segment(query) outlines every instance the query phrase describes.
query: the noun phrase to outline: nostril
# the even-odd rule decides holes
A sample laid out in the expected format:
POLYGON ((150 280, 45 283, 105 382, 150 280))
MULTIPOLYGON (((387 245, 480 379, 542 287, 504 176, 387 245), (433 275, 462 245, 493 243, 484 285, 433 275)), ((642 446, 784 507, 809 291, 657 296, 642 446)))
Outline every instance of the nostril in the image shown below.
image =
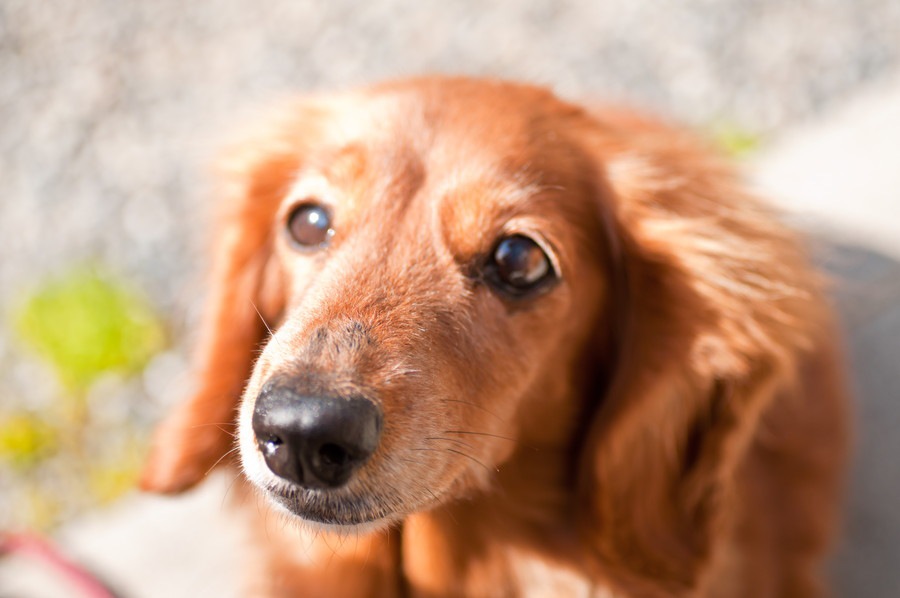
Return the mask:
POLYGON ((257 436, 257 446, 270 470, 280 477, 299 483, 303 481, 304 468, 301 461, 298 457, 294 448, 290 445, 288 440, 264 430, 256 430, 257 436))
POLYGON ((347 450, 337 444, 331 443, 327 443, 320 447, 318 451, 321 462, 326 465, 338 467, 343 467, 349 462, 351 458, 347 450))
POLYGON ((258 447, 265 457, 272 457, 280 448, 284 443, 282 439, 277 436, 269 435, 258 439, 258 447))

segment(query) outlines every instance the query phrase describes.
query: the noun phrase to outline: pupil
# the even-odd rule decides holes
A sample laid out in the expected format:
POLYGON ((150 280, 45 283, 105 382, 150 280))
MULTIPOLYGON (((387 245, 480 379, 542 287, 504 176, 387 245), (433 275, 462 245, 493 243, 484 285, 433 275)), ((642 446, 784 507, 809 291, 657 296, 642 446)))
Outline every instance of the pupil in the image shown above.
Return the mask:
POLYGON ((306 205, 298 208, 291 217, 289 226, 292 237, 298 244, 309 246, 322 244, 327 240, 330 230, 330 223, 328 215, 324 208, 314 205, 306 205))
POLYGON ((516 287, 523 288, 533 285, 542 279, 549 270, 547 259, 540 247, 532 240, 522 236, 514 236, 502 241, 495 252, 495 260, 500 278, 506 283, 516 287))

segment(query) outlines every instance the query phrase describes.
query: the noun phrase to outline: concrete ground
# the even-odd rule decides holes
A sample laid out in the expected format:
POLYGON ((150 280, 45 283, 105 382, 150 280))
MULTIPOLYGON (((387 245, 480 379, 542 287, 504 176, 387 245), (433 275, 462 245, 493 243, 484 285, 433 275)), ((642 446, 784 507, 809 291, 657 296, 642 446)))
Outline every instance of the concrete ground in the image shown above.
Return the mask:
POLYGON ((823 267, 833 276, 836 299, 843 318, 856 396, 856 452, 849 487, 845 537, 832 569, 839 596, 869 598, 900 594, 900 446, 900 220, 900 80, 869 91, 822 120, 789 133, 754 165, 761 188, 792 213, 798 223, 820 232, 818 254, 823 267))
MULTIPOLYGON (((849 492, 845 539, 832 569, 839 596, 858 598, 896 595, 900 586, 900 511, 900 392, 900 244, 900 82, 873 91, 815 122, 789 132, 750 166, 756 181, 789 211, 801 226, 819 232, 817 252, 823 265, 835 278, 835 294, 844 317, 857 397, 857 449, 849 492)), ((127 598, 156 597, 236 597, 235 582, 239 570, 236 552, 242 534, 222 505, 228 483, 216 476, 195 493, 175 500, 132 495, 112 509, 78 520, 60 532, 58 540, 71 556, 97 572, 127 598)), ((19 559, 0 562, 0 596, 29 598, 70 596, 65 587, 40 567, 19 559)))

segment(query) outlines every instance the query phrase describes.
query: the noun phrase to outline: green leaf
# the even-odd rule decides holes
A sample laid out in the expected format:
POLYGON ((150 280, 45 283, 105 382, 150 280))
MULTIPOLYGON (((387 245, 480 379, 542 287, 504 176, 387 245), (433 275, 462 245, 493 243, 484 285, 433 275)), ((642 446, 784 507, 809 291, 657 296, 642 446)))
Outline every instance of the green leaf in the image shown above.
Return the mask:
POLYGON ((63 385, 71 392, 81 394, 101 375, 108 372, 134 373, 143 368, 151 357, 164 346, 165 338, 162 322, 146 301, 124 284, 83 266, 45 283, 23 303, 15 318, 15 327, 21 339, 53 367, 63 385))

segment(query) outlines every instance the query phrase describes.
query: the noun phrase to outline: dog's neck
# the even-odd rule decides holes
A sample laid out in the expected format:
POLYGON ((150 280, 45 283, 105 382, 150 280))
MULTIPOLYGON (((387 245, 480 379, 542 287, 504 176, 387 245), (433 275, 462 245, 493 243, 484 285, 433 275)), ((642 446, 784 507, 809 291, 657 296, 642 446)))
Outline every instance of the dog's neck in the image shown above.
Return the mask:
POLYGON ((405 520, 402 527, 402 568, 413 595, 577 595, 590 586, 574 519, 575 508, 567 464, 571 457, 568 447, 530 446, 524 443, 500 469, 491 488, 467 499, 459 500, 428 512, 414 514, 405 520))

